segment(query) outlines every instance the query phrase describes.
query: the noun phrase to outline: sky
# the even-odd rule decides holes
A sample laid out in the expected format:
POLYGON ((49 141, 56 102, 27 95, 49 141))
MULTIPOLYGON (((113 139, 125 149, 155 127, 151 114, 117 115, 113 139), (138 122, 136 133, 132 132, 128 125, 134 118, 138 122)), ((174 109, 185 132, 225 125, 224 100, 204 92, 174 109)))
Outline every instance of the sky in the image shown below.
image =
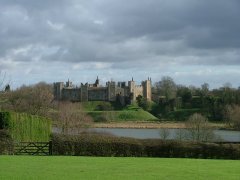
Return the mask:
POLYGON ((39 1, 27 0, 0 0, 0 74, 6 74, 6 79, 15 89, 23 84, 28 85, 43 81, 50 83, 60 81, 65 81, 69 79, 76 85, 87 82, 94 82, 98 75, 102 84, 109 80, 122 81, 128 81, 133 77, 136 83, 151 77, 153 82, 159 81, 164 76, 171 76, 177 84, 200 86, 204 82, 209 83, 210 88, 220 87, 228 81, 234 87, 240 87, 240 0, 86 0, 43 0, 39 1))

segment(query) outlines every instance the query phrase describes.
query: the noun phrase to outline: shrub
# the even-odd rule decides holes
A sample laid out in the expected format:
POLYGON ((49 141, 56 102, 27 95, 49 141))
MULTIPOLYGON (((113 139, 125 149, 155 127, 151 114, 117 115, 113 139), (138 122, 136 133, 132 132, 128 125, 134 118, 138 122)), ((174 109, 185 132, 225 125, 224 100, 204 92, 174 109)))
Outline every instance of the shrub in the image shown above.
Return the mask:
POLYGON ((198 113, 202 111, 199 109, 178 109, 180 110, 172 111, 170 112, 165 115, 164 117, 168 119, 179 121, 184 121, 188 119, 189 117, 195 113, 198 113))
POLYGON ((215 140, 215 136, 213 130, 209 124, 208 119, 200 114, 196 113, 189 117, 189 118, 185 123, 185 125, 187 129, 186 136, 186 138, 192 141, 203 141, 208 142, 206 141, 211 141, 215 140))
POLYGON ((0 112, 0 129, 5 129, 9 127, 9 122, 10 124, 9 120, 10 122, 10 113, 8 112, 0 112))
POLYGON ((117 137, 104 135, 94 134, 84 134, 76 136, 72 135, 60 135, 54 134, 52 139, 53 143, 53 155, 63 155, 86 156, 115 156, 150 157, 162 157, 201 158, 229 159, 240 159, 240 145, 208 143, 190 142, 167 140, 152 139, 142 140, 138 139, 117 137))
POLYGON ((229 124, 235 128, 235 129, 240 130, 240 106, 235 105, 231 106, 229 104, 226 108, 226 112, 227 118, 229 122, 229 124))
POLYGON ((0 154, 12 154, 13 152, 13 141, 11 137, 7 131, 5 130, 0 130, 0 154))
POLYGON ((137 140, 128 138, 120 138, 109 136, 102 136, 94 134, 84 134, 80 136, 71 136, 57 135, 53 135, 53 140, 52 138, 53 146, 53 150, 54 154, 59 155, 77 155, 100 156, 141 156, 143 151, 141 143, 137 140))
POLYGON ((95 110, 98 111, 108 111, 113 110, 113 108, 111 104, 109 103, 102 102, 102 103, 96 106, 95 110))
POLYGON ((0 112, 0 129, 4 129, 7 130, 14 141, 49 141, 51 130, 51 121, 48 119, 42 117, 30 115, 24 113, 4 112, 0 112))

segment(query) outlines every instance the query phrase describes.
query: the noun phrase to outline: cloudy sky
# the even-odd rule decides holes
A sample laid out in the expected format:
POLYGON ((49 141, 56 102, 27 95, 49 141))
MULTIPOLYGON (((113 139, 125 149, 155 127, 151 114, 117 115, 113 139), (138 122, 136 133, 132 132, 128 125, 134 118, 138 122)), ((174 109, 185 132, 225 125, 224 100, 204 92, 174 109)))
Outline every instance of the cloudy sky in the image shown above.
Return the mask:
POLYGON ((6 73, 13 87, 18 87, 22 84, 32 84, 41 81, 51 82, 58 81, 64 81, 70 78, 75 84, 88 81, 93 82, 97 74, 103 82, 111 79, 127 81, 133 76, 136 81, 140 81, 150 76, 153 81, 158 81, 163 76, 170 76, 179 84, 199 86, 205 82, 209 83, 211 88, 218 87, 229 81, 235 87, 240 86, 240 0, 86 0, 43 0, 39 1, 27 0, 0 0, 0 71, 6 73))

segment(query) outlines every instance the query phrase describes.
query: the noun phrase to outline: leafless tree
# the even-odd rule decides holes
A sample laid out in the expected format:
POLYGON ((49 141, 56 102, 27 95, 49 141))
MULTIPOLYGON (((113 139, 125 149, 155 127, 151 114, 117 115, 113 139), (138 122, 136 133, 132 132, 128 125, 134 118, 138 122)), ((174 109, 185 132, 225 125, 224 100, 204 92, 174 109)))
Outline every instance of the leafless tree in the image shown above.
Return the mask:
POLYGON ((160 128, 159 134, 161 139, 165 140, 170 136, 170 132, 169 129, 165 128, 161 129, 160 128))
POLYGON ((193 141, 211 141, 215 139, 215 136, 213 130, 210 126, 206 117, 205 117, 200 114, 196 113, 189 117, 185 124, 187 129, 186 134, 186 138, 193 141))
POLYGON ((11 83, 10 79, 7 75, 7 73, 0 70, 0 92, 3 92, 10 89, 10 81, 11 83))
POLYGON ((0 73, 0 91, 2 91, 4 87, 4 83, 6 78, 6 73, 3 73, 1 70, 0 73))
POLYGON ((79 133, 83 127, 84 128, 88 127, 91 125, 92 121, 91 117, 86 114, 83 110, 81 104, 77 103, 65 102, 60 102, 58 106, 57 123, 58 125, 61 129, 61 133, 65 134, 69 134, 70 132, 79 133))
POLYGON ((186 130, 184 129, 178 129, 176 130, 175 139, 181 141, 186 139, 186 130))
POLYGON ((171 77, 166 76, 162 78, 161 81, 157 82, 155 85, 159 94, 166 97, 167 101, 168 100, 176 98, 177 87, 174 81, 171 77))
POLYGON ((236 105, 229 105, 225 107, 226 111, 226 118, 229 125, 239 130, 240 130, 240 106, 236 105))
POLYGON ((47 114, 51 105, 51 103, 53 99, 52 89, 51 85, 49 85, 43 82, 42 82, 32 86, 23 86, 18 89, 13 91, 7 92, 5 96, 7 100, 7 102, 4 107, 7 110, 12 110, 18 112, 24 112, 35 115, 47 116, 47 114))

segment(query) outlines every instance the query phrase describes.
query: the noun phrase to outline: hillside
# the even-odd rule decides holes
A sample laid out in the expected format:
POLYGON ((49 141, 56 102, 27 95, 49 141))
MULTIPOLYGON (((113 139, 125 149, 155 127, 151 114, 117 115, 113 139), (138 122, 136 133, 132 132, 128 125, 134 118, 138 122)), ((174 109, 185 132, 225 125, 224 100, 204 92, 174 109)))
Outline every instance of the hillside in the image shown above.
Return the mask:
POLYGON ((95 122, 99 122, 118 121, 153 121, 158 120, 157 118, 148 112, 140 108, 136 105, 130 105, 126 107, 121 107, 118 105, 114 103, 97 101, 93 101, 95 102, 83 102, 82 105, 85 112, 92 117, 95 122))

